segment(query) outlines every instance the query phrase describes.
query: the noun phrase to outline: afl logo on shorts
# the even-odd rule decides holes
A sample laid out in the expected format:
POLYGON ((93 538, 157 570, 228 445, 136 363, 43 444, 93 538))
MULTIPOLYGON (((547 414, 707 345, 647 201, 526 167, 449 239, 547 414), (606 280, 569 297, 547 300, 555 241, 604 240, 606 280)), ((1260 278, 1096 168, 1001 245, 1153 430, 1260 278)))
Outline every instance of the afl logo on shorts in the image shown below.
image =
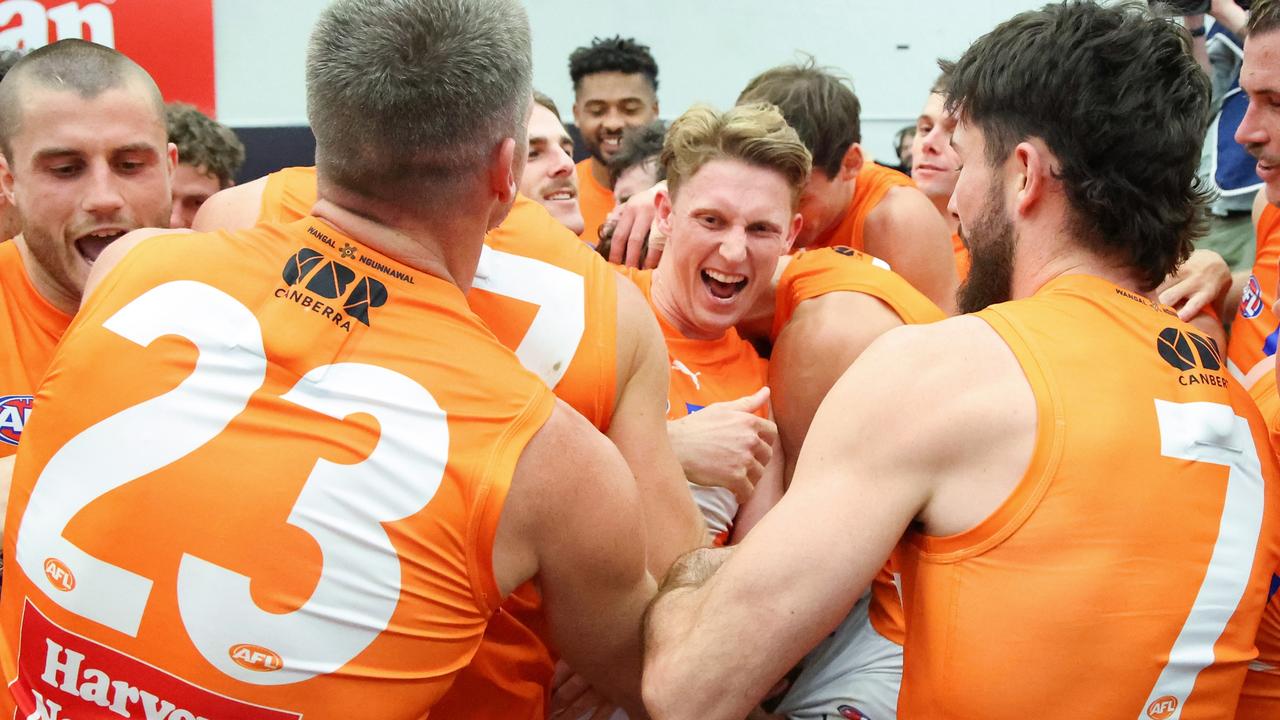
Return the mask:
POLYGON ((33 396, 27 395, 12 395, 0 397, 0 444, 17 446, 26 423, 29 420, 33 402, 33 396))
POLYGON ((1243 317, 1247 319, 1251 319, 1257 317, 1263 310, 1264 304, 1259 284, 1256 277, 1251 275, 1243 291, 1240 306, 1240 312, 1243 317))
POLYGON ((871 720, 870 716, 863 713, 854 707, 849 705, 840 705, 837 709, 840 714, 840 717, 855 720, 871 720))

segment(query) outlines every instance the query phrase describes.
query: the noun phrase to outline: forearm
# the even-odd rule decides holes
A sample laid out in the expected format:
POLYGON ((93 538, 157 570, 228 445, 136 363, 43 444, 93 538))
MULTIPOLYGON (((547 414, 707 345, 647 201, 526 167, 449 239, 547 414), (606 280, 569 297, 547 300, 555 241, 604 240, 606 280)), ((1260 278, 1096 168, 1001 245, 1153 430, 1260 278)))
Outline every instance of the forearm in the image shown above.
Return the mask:
POLYGON ((706 545, 708 535, 703 517, 694 502, 687 483, 674 456, 668 451, 668 459, 653 463, 664 467, 653 467, 653 474, 659 476, 648 481, 641 479, 641 496, 648 540, 648 567, 655 578, 663 578, 677 558, 686 553, 706 545))

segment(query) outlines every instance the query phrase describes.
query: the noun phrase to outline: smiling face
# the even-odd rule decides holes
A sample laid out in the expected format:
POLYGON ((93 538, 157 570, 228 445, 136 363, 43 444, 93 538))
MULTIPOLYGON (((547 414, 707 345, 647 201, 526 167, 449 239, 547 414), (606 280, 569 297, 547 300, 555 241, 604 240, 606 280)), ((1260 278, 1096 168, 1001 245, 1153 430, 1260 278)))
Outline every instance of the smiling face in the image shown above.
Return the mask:
POLYGON ((628 128, 646 125, 657 118, 658 104, 654 89, 643 74, 608 71, 595 73, 582 77, 576 90, 576 99, 573 111, 574 118, 589 152, 598 161, 605 165, 620 150, 623 131, 628 128))
POLYGON ((23 238, 37 267, 31 269, 38 283, 63 300, 79 301, 92 264, 105 247, 125 233, 143 227, 165 227, 170 219, 172 171, 176 165, 176 148, 168 143, 165 122, 151 95, 136 82, 127 82, 88 99, 73 91, 54 90, 30 82, 21 88, 21 121, 11 140, 11 154, 0 183, 23 219, 23 238))
POLYGON ((945 110, 945 98, 940 94, 932 93, 918 118, 913 142, 911 175, 917 186, 933 200, 947 200, 954 190, 958 176, 959 159, 950 142, 956 125, 956 118, 945 110))
POLYGON ((1248 108, 1237 129, 1235 137, 1257 160, 1257 173, 1266 185, 1267 201, 1274 205, 1280 205, 1280 31, 1272 31, 1248 36, 1239 80, 1241 88, 1249 97, 1248 108))
POLYGON ((528 146, 527 159, 519 184, 520 193, 541 204, 562 224, 576 234, 581 234, 584 222, 579 208, 577 178, 573 161, 573 142, 557 117, 545 106, 534 104, 528 126, 528 146))
POLYGON ((801 216, 792 210, 792 191, 785 178, 778 172, 735 160, 719 159, 708 162, 682 183, 674 200, 662 194, 659 201, 659 226, 669 238, 653 282, 653 298, 663 316, 687 337, 707 339, 719 338, 748 311, 760 292, 767 290, 779 257, 788 250, 800 228, 801 216))

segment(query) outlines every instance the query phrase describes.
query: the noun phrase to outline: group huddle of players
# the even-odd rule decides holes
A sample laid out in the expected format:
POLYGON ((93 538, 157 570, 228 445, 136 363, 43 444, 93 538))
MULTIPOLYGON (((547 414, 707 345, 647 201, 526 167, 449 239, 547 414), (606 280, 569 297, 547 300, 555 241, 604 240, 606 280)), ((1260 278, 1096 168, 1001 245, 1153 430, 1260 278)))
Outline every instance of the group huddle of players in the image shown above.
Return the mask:
POLYGON ((1071 0, 1005 21, 943 68, 918 120, 911 177, 870 161, 859 146, 858 101, 845 79, 811 63, 762 71, 727 111, 697 105, 660 127, 656 63, 641 44, 613 37, 573 53, 574 117, 592 156, 577 165, 554 102, 531 89, 529 21, 517 0, 334 0, 313 28, 307 59, 308 110, 317 161, 223 190, 202 204, 189 231, 167 229, 176 150, 166 137, 163 99, 148 73, 116 50, 68 39, 28 53, 0 81, 0 189, 21 220, 0 251, 0 478, 10 483, 4 520, 0 715, 29 720, 347 718, 1017 718, 1260 719, 1280 717, 1280 404, 1274 361, 1280 260, 1280 4, 1252 4, 1240 84, 1251 100, 1236 137, 1258 160, 1257 267, 1237 288, 1219 256, 1193 249, 1210 195, 1194 180, 1209 114, 1209 85, 1186 30, 1137 7, 1071 0))

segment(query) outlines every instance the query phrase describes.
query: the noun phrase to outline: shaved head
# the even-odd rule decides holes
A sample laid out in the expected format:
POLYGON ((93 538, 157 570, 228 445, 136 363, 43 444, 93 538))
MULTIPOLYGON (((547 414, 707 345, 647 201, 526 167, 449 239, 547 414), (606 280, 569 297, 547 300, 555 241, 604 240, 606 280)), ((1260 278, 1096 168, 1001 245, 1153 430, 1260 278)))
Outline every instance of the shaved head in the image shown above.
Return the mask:
POLYGON ((34 87, 74 92, 86 99, 92 99, 109 89, 132 85, 154 102, 158 123, 164 124, 164 104, 162 96, 153 79, 142 67, 118 51, 95 43, 77 39, 65 39, 38 49, 22 57, 0 81, 0 149, 9 160, 12 154, 11 140, 18 131, 22 122, 23 88, 34 87))

